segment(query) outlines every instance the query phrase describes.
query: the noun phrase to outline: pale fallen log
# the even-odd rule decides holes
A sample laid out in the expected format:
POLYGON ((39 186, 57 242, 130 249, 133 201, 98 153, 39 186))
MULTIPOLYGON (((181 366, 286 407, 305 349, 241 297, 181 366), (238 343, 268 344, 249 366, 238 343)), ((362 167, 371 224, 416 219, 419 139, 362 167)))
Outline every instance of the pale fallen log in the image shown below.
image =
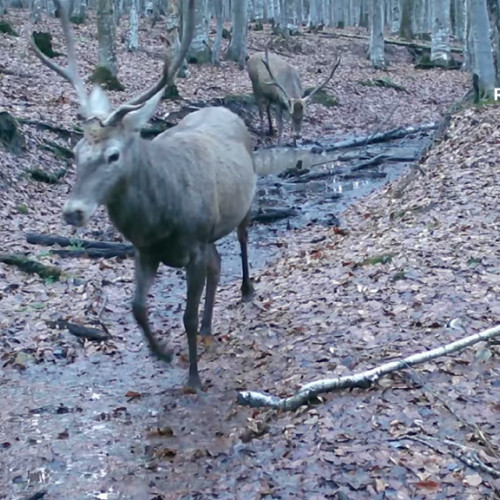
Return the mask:
POLYGON ((286 398, 282 398, 264 393, 251 391, 240 391, 237 396, 237 402, 241 405, 255 407, 269 407, 281 410, 294 410, 305 404, 311 399, 325 393, 348 388, 368 388, 377 380, 384 375, 412 366, 426 362, 464 349, 481 341, 489 340, 500 334, 500 325, 491 328, 426 352, 414 354, 403 359, 389 362, 369 370, 353 375, 329 379, 323 379, 309 383, 301 387, 295 395, 286 398))

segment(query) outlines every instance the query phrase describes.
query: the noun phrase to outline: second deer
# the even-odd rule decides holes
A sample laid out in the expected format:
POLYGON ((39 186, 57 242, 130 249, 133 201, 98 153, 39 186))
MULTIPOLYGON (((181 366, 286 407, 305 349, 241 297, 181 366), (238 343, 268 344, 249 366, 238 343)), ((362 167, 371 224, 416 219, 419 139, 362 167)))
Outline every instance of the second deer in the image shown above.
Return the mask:
POLYGON ((270 108, 273 104, 276 108, 278 133, 278 146, 281 146, 283 131, 283 113, 290 115, 294 142, 301 137, 303 119, 306 113, 307 104, 314 95, 325 87, 331 79, 340 62, 340 58, 335 62, 326 80, 312 91, 309 95, 305 96, 299 75, 296 69, 281 57, 266 50, 266 52, 256 53, 249 58, 247 63, 248 73, 251 80, 254 95, 259 111, 261 133, 264 137, 264 124, 263 115, 266 108, 269 125, 269 134, 273 133, 270 108))

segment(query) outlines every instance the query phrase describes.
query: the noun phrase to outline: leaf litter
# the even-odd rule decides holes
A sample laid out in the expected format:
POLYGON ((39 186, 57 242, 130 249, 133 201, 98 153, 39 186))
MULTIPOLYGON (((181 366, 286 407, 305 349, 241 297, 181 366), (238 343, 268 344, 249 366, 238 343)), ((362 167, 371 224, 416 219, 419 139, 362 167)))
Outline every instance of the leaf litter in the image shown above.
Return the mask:
MULTIPOLYGON (((419 162, 419 172, 401 192, 399 180, 363 199, 343 214, 342 230, 317 225, 275 236, 282 255, 266 269, 254 273, 257 295, 253 304, 239 304, 239 282, 227 282, 220 288, 214 314, 215 342, 200 346, 200 366, 207 389, 201 396, 182 391, 187 368, 186 345, 181 321, 184 292, 183 274, 163 268, 150 297, 151 324, 158 336, 167 336, 177 356, 170 367, 151 359, 129 310, 134 278, 131 259, 64 259, 26 243, 25 231, 121 241, 101 209, 86 229, 75 232, 63 224, 59 212, 74 180, 73 166, 60 184, 48 185, 31 181, 24 173, 35 166, 56 173, 67 164, 41 147, 47 139, 72 147, 57 134, 21 123, 28 147, 21 157, 2 152, 0 159, 2 194, 0 238, 4 252, 28 253, 44 264, 62 267, 66 276, 55 284, 0 263, 0 394, 5 404, 0 406, 0 499, 48 491, 45 498, 147 498, 159 500, 187 498, 484 498, 499 492, 500 484, 488 474, 465 465, 440 444, 441 453, 404 436, 451 440, 474 449, 488 466, 498 467, 498 345, 476 346, 460 354, 418 367, 415 376, 392 375, 369 389, 322 396, 318 404, 287 413, 237 407, 234 395, 241 389, 263 390, 284 396, 315 379, 345 375, 394 358, 440 345, 500 322, 499 289, 498 145, 500 141, 495 107, 464 110, 454 117, 444 139, 419 162), (112 340, 95 344, 48 326, 61 319, 91 326, 98 320, 106 325, 112 340)), ((307 87, 317 83, 316 68, 342 50, 343 63, 330 87, 342 104, 329 109, 313 103, 304 127, 306 139, 373 132, 396 103, 385 128, 438 120, 467 86, 467 76, 459 72, 413 71, 403 48, 394 48, 390 77, 409 93, 357 85, 358 80, 384 78, 364 59, 363 42, 321 38, 313 34, 302 37, 302 52, 294 58, 307 87)), ((17 117, 43 121, 72 131, 77 104, 69 85, 47 72, 27 49, 28 26, 22 10, 7 16, 22 36, 18 39, 1 37, 2 66, 32 78, 1 75, 0 105, 17 117)), ((248 75, 224 60, 220 68, 190 67, 191 78, 177 82, 184 100, 202 100, 219 95, 251 93, 248 75)), ((161 58, 126 53, 119 42, 120 77, 127 85, 126 93, 110 93, 114 104, 144 88, 161 69, 161 58)), ((96 42, 89 24, 76 27, 82 70, 89 75, 96 57, 96 42)), ((141 45, 151 51, 159 51, 164 26, 141 27, 141 45)), ((262 50, 269 35, 250 31, 249 51, 262 50)), ((44 20, 40 29, 50 29, 59 48, 62 39, 57 20, 44 20)), ((158 116, 177 110, 180 103, 162 101, 158 116)))

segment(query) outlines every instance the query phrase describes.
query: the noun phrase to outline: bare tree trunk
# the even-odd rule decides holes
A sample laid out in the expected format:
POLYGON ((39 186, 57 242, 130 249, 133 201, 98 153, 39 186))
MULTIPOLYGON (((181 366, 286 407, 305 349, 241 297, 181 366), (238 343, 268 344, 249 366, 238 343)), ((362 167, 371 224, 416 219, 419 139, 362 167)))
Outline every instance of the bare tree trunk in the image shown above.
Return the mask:
POLYGON ((453 0, 453 8, 455 24, 455 34, 460 41, 463 42, 465 38, 465 25, 464 8, 465 0, 453 0))
POLYGON ((239 0, 233 4, 233 35, 227 51, 226 58, 237 62, 239 62, 240 69, 243 69, 247 54, 247 48, 246 44, 247 40, 247 26, 248 0, 239 0))
POLYGON ((465 0, 463 8, 464 16, 465 31, 463 45, 463 63, 461 69, 463 71, 472 71, 473 61, 472 59, 473 55, 473 47, 471 27, 470 23, 470 19, 469 6, 470 0, 465 0))
MULTIPOLYGON (((256 21, 262 21, 264 18, 264 0, 254 0, 254 17, 256 21)), ((216 0, 214 0, 215 3, 216 0)))
MULTIPOLYGON (((195 5, 195 31, 192 42, 188 50, 187 56, 188 62, 194 62, 200 64, 206 63, 210 61, 210 56, 208 44, 209 36, 209 27, 208 4, 207 0, 196 0, 195 5)), ((183 12, 186 13, 187 5, 187 1, 183 5, 183 12)), ((186 19, 186 15, 184 15, 184 19, 186 19)))
POLYGON ((30 17, 30 21, 34 23, 38 23, 41 21, 42 7, 42 0, 33 0, 31 6, 30 17))
POLYGON ((128 51, 133 52, 138 49, 138 31, 139 27, 138 6, 138 0, 131 0, 129 16, 129 30, 127 42, 126 46, 128 51))
POLYGON ((99 66, 108 69, 112 76, 117 76, 117 69, 115 51, 115 30, 113 6, 113 0, 98 0, 97 15, 98 47, 99 66))
POLYGON ((384 69, 386 65, 384 53, 384 4, 383 0, 372 0, 372 12, 370 18, 370 60, 374 68, 380 69, 384 69))
POLYGON ((297 24, 300 28, 301 27, 303 23, 303 0, 295 0, 295 4, 297 19, 297 24))
POLYGON ((391 34, 395 34, 399 32, 401 23, 401 15, 400 0, 390 0, 391 20, 391 34))
POLYGON ((399 34, 401 37, 409 40, 413 38, 412 23, 412 9, 411 0, 402 0, 401 7, 401 18, 399 34))
POLYGON ((216 27, 216 35, 214 43, 212 49, 211 60, 212 64, 218 66, 220 63, 220 50, 222 38, 223 24, 223 7, 222 0, 213 0, 214 4, 214 12, 216 19, 217 26, 216 27))
POLYGON ((489 36, 490 26, 487 7, 486 0, 469 0, 469 9, 474 55, 474 72, 478 77, 479 93, 481 98, 491 99, 494 97, 495 79, 495 72, 492 52, 492 48, 489 36))
POLYGON ((495 70, 495 74, 496 86, 499 87, 500 85, 500 0, 488 0, 488 7, 490 16, 493 45, 494 64, 495 70))
POLYGON ((87 12, 87 5, 85 0, 75 0, 73 3, 73 9, 71 15, 71 20, 80 23, 82 23, 85 21, 87 12))
MULTIPOLYGON (((169 0, 166 15, 166 28, 167 46, 169 53, 168 55, 172 61, 178 53, 180 48, 180 37, 179 35, 181 23, 181 0, 169 0)), ((183 78, 188 76, 187 62, 184 60, 176 76, 183 78)), ((173 90, 176 87, 174 81, 167 90, 167 95, 171 95, 173 90)))
POLYGON ((451 54, 450 49, 450 0, 433 0, 433 23, 432 30, 431 53, 431 62, 438 64, 445 66, 449 63, 451 54))
POLYGON ((115 0, 114 5, 114 16, 115 26, 119 26, 123 12, 123 6, 124 0, 115 0))

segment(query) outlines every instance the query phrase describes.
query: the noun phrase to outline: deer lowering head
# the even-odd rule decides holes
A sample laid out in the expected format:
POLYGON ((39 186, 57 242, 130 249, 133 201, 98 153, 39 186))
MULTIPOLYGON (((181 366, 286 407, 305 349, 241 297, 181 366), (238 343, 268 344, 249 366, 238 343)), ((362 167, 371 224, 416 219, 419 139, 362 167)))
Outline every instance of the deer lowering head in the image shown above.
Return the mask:
POLYGON ((313 95, 324 88, 331 79, 340 62, 340 58, 334 63, 328 77, 322 83, 305 97, 300 78, 296 69, 276 54, 270 53, 266 49, 265 53, 258 53, 251 56, 248 61, 248 72, 252 83, 253 91, 259 111, 261 135, 264 136, 264 125, 263 120, 264 108, 266 108, 269 125, 269 133, 272 134, 272 122, 270 110, 271 104, 276 107, 278 131, 278 145, 281 145, 283 130, 283 113, 287 113, 290 117, 294 142, 301 137, 303 120, 306 113, 307 105, 313 95))
POLYGON ((77 72, 74 45, 69 25, 67 4, 60 5, 61 18, 68 51, 69 62, 67 70, 60 68, 33 47, 37 55, 45 64, 72 83, 78 96, 85 134, 75 148, 77 180, 63 210, 65 221, 76 226, 84 226, 99 205, 105 205, 112 221, 119 231, 134 244, 136 252, 135 263, 136 287, 132 307, 135 319, 143 331, 153 354, 166 361, 172 360, 172 353, 158 342, 150 328, 147 313, 146 300, 160 263, 175 267, 185 267, 187 274, 187 303, 183 319, 189 346, 189 385, 195 389, 201 386, 197 365, 198 310, 201 296, 206 283, 205 306, 199 334, 211 335, 213 306, 220 273, 220 258, 214 243, 236 228, 241 249, 243 276, 242 289, 243 299, 251 299, 253 287, 249 276, 247 254, 247 229, 256 180, 250 136, 242 120, 225 108, 206 108, 189 115, 175 126, 148 142, 140 137, 140 130, 153 114, 165 87, 175 75, 184 58, 194 32, 194 0, 189 0, 188 19, 180 50, 173 62, 166 61, 161 79, 144 93, 113 110, 103 90, 96 85, 88 96, 77 72))

